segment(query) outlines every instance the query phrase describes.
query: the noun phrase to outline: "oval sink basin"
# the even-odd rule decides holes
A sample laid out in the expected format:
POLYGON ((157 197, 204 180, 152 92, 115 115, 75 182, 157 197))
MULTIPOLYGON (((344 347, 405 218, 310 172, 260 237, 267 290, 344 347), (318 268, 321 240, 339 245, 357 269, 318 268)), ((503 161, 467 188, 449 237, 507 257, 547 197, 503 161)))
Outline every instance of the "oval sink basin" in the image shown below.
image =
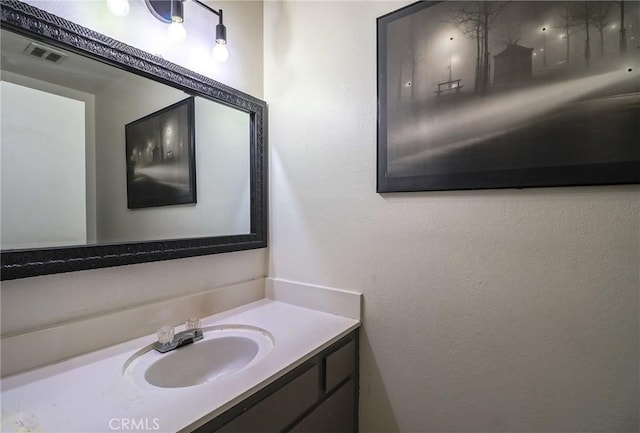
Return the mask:
POLYGON ((266 356, 273 347, 273 339, 268 332, 259 328, 247 327, 211 327, 203 329, 203 339, 193 343, 163 354, 147 347, 130 358, 125 365, 124 374, 132 379, 137 384, 142 386, 149 385, 162 388, 180 388, 205 384, 220 378, 231 376, 253 365, 266 356))

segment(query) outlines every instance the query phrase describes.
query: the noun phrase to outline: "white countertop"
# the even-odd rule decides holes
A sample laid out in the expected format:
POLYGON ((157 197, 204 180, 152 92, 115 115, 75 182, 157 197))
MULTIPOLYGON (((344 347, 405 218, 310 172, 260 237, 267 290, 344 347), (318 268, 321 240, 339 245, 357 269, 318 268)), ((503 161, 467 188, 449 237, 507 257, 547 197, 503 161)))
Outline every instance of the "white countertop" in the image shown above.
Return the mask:
POLYGON ((202 326, 233 325, 247 325, 264 329, 273 336, 274 344, 269 354, 259 362, 233 375, 200 385, 184 388, 139 387, 123 376, 123 365, 133 354, 156 340, 156 334, 143 337, 55 364, 2 379, 2 432, 49 432, 80 433, 121 431, 147 431, 166 432, 189 431, 199 426, 283 375, 359 326, 360 321, 268 299, 264 299, 202 319, 202 326))

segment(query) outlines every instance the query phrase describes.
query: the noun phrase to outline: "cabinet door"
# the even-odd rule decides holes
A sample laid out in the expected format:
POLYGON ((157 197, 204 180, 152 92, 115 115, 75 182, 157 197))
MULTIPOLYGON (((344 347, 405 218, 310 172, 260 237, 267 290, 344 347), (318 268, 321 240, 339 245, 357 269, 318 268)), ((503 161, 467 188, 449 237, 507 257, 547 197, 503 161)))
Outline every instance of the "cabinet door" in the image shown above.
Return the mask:
POLYGON ((325 357, 325 374, 324 391, 329 393, 344 380, 351 375, 352 375, 356 368, 356 354, 355 341, 351 341, 325 357))
POLYGON ((291 430, 294 433, 319 433, 323 432, 340 433, 352 433, 356 432, 356 408, 354 380, 350 379, 318 407, 291 430))

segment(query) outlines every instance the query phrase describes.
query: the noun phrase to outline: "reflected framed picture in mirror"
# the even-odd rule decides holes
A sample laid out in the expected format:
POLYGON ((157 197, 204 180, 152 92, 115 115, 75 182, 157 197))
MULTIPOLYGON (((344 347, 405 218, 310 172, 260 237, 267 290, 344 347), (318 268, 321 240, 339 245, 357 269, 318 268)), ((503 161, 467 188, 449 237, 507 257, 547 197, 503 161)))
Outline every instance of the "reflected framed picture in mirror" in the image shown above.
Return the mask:
POLYGON ((127 204, 129 209, 196 203, 194 98, 190 97, 125 125, 127 174, 127 204))

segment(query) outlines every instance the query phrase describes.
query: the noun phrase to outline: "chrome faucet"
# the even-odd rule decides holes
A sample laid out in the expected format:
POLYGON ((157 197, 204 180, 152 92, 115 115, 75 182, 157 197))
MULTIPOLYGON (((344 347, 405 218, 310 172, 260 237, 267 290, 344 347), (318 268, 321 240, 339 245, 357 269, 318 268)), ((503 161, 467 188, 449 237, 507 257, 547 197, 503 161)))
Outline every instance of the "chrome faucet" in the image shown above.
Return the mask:
POLYGON ((154 344, 154 349, 161 353, 165 353, 200 340, 203 339, 203 332, 200 326, 200 321, 196 319, 189 319, 186 324, 187 329, 174 335, 174 327, 166 326, 161 327, 158 331, 158 340, 154 344))

